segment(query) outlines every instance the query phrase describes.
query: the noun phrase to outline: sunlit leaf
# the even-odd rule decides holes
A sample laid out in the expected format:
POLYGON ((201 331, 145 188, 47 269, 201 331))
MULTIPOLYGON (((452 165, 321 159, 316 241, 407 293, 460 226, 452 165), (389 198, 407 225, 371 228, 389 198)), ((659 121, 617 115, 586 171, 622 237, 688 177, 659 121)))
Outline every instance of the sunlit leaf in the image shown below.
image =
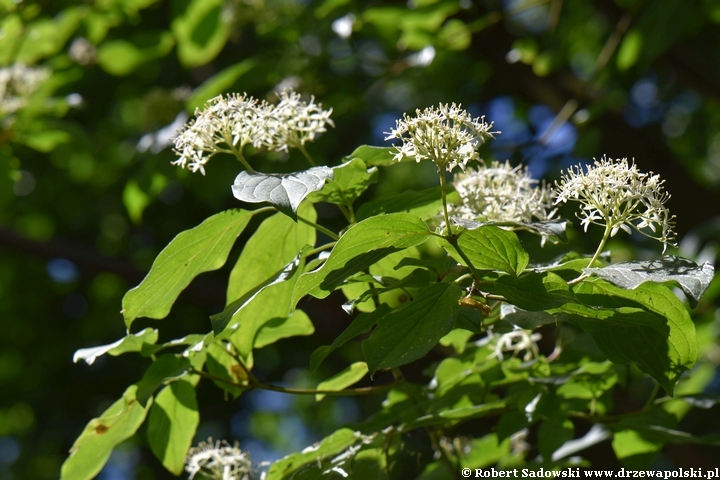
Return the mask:
MULTIPOLYGON (((315 244, 316 234, 315 229, 301 222, 295 222, 285 215, 278 213, 264 220, 247 242, 230 275, 227 291, 227 303, 232 303, 254 289, 272 273, 283 269, 292 262, 304 247, 315 244)), ((266 287, 248 304, 234 314, 223 335, 229 337, 240 355, 251 365, 250 354, 255 344, 258 333, 265 324, 272 323, 279 328, 283 328, 277 322, 287 318, 291 311, 291 296, 298 274, 282 282, 266 287)), ((306 203, 300 207, 299 213, 309 221, 316 221, 316 212, 310 204, 306 203)), ((288 328, 299 325, 291 322, 283 325, 288 328)), ((302 317, 296 317, 295 322, 301 321, 302 317)))
POLYGON ((347 206, 351 206, 356 199, 372 184, 377 183, 378 175, 376 167, 368 168, 362 160, 356 158, 348 162, 333 168, 333 178, 319 191, 312 194, 310 198, 313 202, 322 201, 347 206))
MULTIPOLYGON (((504 230, 498 227, 490 226, 486 226, 473 230, 462 231, 457 239, 458 248, 463 251, 475 269, 505 272, 516 276, 523 271, 529 262, 529 256, 522 247, 515 233, 504 230)), ((465 260, 461 257, 453 246, 448 242, 441 239, 440 244, 460 263, 465 264, 465 260)))
POLYGON ((168 470, 175 475, 181 474, 184 468, 187 454, 195 434, 200 419, 195 391, 195 387, 188 381, 181 380, 168 385, 158 393, 148 415, 148 441, 151 449, 155 455, 168 470))
POLYGON ((129 352, 141 352, 146 345, 154 345, 158 339, 158 330, 147 328, 136 334, 130 334, 113 343, 105 345, 77 350, 73 356, 73 362, 76 363, 81 360, 85 361, 88 365, 92 365, 97 357, 101 356, 107 353, 114 356, 129 352))
MULTIPOLYGON (((354 384, 364 377, 368 372, 368 368, 366 362, 355 362, 339 373, 319 383, 316 389, 319 390, 339 391, 354 384)), ((319 401, 325 397, 325 394, 316 394, 316 400, 319 401)))
POLYGON ((358 441, 358 438, 353 430, 347 428, 343 428, 330 435, 315 445, 305 448, 302 452, 289 455, 277 461, 270 466, 267 476, 267 480, 280 480, 292 477, 293 473, 299 470, 306 464, 318 462, 330 456, 338 454, 358 441))
POLYGON ((212 216, 193 229, 180 233, 156 258, 150 271, 141 284, 129 291, 123 298, 123 315, 128 328, 137 317, 144 317, 160 319, 166 316, 180 293, 198 274, 220 268, 225 262, 232 246, 255 212, 239 210, 229 210, 212 216))
POLYGON ((124 393, 122 398, 111 405, 102 415, 90 421, 73 445, 70 451, 70 455, 62 466, 60 480, 88 480, 94 478, 100 471, 109 458, 114 448, 135 433, 145 419, 147 411, 150 405, 144 406, 136 400, 135 394, 137 389, 136 385, 131 385, 124 393))
POLYGON ((317 270, 304 274, 298 279, 293 296, 292 304, 296 305, 303 296, 310 294, 317 298, 324 298, 337 288, 350 276, 365 269, 384 257, 403 249, 423 243, 431 235, 426 224, 418 216, 397 213, 371 218, 355 224, 344 234, 333 248, 327 261, 317 270))

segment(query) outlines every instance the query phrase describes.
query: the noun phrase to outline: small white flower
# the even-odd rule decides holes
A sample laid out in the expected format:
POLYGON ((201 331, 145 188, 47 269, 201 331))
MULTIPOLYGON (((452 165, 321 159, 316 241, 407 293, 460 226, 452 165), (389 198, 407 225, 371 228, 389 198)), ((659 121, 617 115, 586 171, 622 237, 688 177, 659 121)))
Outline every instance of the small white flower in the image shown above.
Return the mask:
POLYGON ((614 236, 620 229, 629 233, 633 229, 644 235, 662 242, 664 246, 663 251, 670 245, 674 245, 674 218, 663 204, 671 197, 663 188, 664 181, 657 174, 640 172, 634 164, 630 165, 626 158, 615 160, 604 157, 599 161, 595 161, 593 166, 587 166, 584 172, 581 166, 569 169, 556 184, 556 204, 574 201, 581 203, 580 211, 577 215, 586 232, 590 224, 600 225, 609 230, 609 235, 614 236))
POLYGON ((529 330, 524 330, 516 326, 513 331, 501 335, 497 341, 493 353, 487 358, 498 358, 501 362, 504 358, 503 352, 512 352, 513 357, 518 355, 524 351, 523 361, 527 361, 531 360, 539 355, 539 351, 536 342, 543 338, 541 334, 533 332, 529 330))
POLYGON ((404 114, 403 119, 396 121, 396 128, 387 133, 385 140, 398 139, 402 141, 402 146, 396 146, 397 152, 394 159, 399 161, 404 157, 414 158, 418 162, 431 159, 437 166, 439 171, 445 170, 450 171, 459 166, 464 170, 468 162, 478 159, 477 147, 498 132, 492 132, 492 123, 486 123, 484 117, 472 118, 470 114, 459 105, 439 104, 438 108, 430 107, 422 111, 418 109, 414 118, 404 114))
POLYGON ((451 206, 451 214, 467 220, 479 220, 501 222, 516 222, 529 223, 535 220, 543 221, 551 219, 555 212, 552 208, 552 189, 544 185, 538 185, 538 181, 532 178, 526 167, 512 167, 509 162, 501 163, 494 161, 490 167, 470 171, 456 175, 454 185, 462 201, 461 205, 451 206))
POLYGON ((8 67, 0 68, 0 118, 11 115, 27 105, 28 97, 33 93, 39 89, 42 84, 49 78, 51 72, 50 68, 31 66, 27 66, 18 62, 8 67))
POLYGON ((326 124, 335 127, 330 117, 333 109, 323 110, 321 104, 315 104, 312 96, 309 103, 301 101, 301 95, 289 89, 285 89, 279 93, 280 103, 267 112, 267 134, 263 143, 270 149, 287 152, 289 148, 303 148, 305 143, 314 141, 319 135, 327 131, 326 124))
POLYGON ((206 442, 202 442, 196 447, 191 448, 188 452, 185 469, 190 475, 188 480, 192 480, 198 474, 213 480, 250 480, 256 477, 249 453, 245 452, 238 448, 237 443, 233 446, 225 441, 213 443, 212 438, 206 442))

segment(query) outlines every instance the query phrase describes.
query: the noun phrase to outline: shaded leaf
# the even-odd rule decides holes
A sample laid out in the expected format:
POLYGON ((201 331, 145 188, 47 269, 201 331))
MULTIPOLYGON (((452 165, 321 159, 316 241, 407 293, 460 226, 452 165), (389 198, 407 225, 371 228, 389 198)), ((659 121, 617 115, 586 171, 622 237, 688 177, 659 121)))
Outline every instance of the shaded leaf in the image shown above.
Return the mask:
POLYGON ((567 241, 567 237, 566 233, 567 227, 567 221, 562 219, 533 222, 499 222, 491 221, 485 222, 468 220, 456 217, 451 217, 451 220, 456 224, 468 230, 473 230, 485 226, 511 227, 514 230, 525 230, 543 236, 556 238, 563 241, 567 241))
POLYGON ((315 372, 323 360, 333 351, 346 343, 346 342, 359 335, 369 332, 375 324, 387 314, 391 309, 388 305, 383 303, 377 309, 372 312, 359 314, 352 322, 333 342, 330 346, 322 346, 317 348, 312 354, 310 360, 310 371, 315 372))
POLYGON ((518 308, 529 311, 541 311, 556 308, 570 301, 576 301, 575 297, 567 283, 559 276, 551 272, 540 273, 532 272, 526 272, 518 277, 509 275, 501 276, 495 283, 494 290, 518 308))
POLYGON ((141 379, 137 384, 137 390, 136 395, 137 401, 144 405, 147 401, 161 385, 165 384, 185 375, 188 371, 190 367, 190 361, 185 357, 179 355, 167 354, 158 357, 148 368, 141 379))
POLYGON ((256 203, 267 202, 271 204, 294 220, 297 220, 297 209, 304 198, 309 194, 322 189, 326 180, 333 178, 333 169, 325 166, 318 166, 299 172, 280 174, 272 174, 244 171, 237 176, 232 187, 233 195, 239 200, 250 203, 256 203))
POLYGON ((500 318, 509 322, 523 329, 532 330, 540 326, 557 322, 554 316, 544 311, 527 311, 510 304, 504 303, 501 306, 500 318))
POLYGON ((180 475, 183 471, 185 464, 187 452, 191 446, 199 421, 198 405, 194 386, 188 381, 180 380, 167 386, 157 395, 148 415, 148 440, 151 450, 167 470, 176 475, 180 475))
MULTIPOLYGON (((394 281, 390 281, 386 286, 367 290, 356 298, 345 303, 342 307, 348 314, 352 314, 356 305, 378 296, 383 293, 398 289, 413 288, 421 288, 426 286, 432 282, 437 281, 437 276, 433 273, 424 269, 416 269, 406 276, 400 279, 394 281)), ((387 277, 380 280, 395 280, 387 277)))
POLYGON ((680 286, 688 299, 690 306, 694 308, 714 277, 714 266, 708 262, 699 266, 694 262, 685 258, 666 255, 661 260, 643 261, 634 261, 618 263, 602 268, 582 268, 586 274, 595 275, 617 286, 627 289, 632 289, 647 281, 658 283, 669 283, 680 286))
POLYGON ((222 380, 212 380, 215 385, 229 393, 236 399, 244 390, 238 385, 247 382, 247 375, 244 368, 238 362, 228 351, 224 343, 217 341, 206 347, 207 354, 206 367, 208 372, 222 380))
POLYGON ((199 226, 181 233, 168 244, 154 261, 150 271, 143 281, 136 287, 127 292, 122 301, 124 319, 127 327, 138 317, 161 319, 167 315, 181 291, 185 289, 194 278, 201 273, 218 269, 223 266, 236 239, 255 213, 239 210, 229 210, 212 216, 204 221, 199 226))
POLYGON ((571 303, 563 305, 557 311, 575 316, 578 325, 589 333, 603 354, 614 363, 627 363, 632 361, 658 381, 670 395, 681 374, 694 365, 698 354, 698 349, 694 326, 684 306, 666 286, 648 282, 632 290, 625 290, 614 286, 600 279, 588 278, 575 287, 576 296, 586 305, 571 303))
POLYGON ((545 420, 540 425, 538 433, 538 448, 544 459, 551 459, 554 452, 560 448, 565 443, 573 438, 574 434, 574 424, 566 417, 555 416, 545 420))
POLYGON ((100 471, 110 456, 115 447, 133 435, 144 421, 148 409, 137 401, 135 395, 138 386, 131 385, 124 393, 122 398, 115 402, 99 417, 90 421, 72 446, 69 456, 61 467, 61 480, 88 480, 94 478, 100 471))
POLYGON ((462 295, 462 290, 455 285, 446 283, 436 283, 422 290, 410 304, 383 317, 370 337, 362 343, 362 347, 371 375, 381 368, 392 368, 412 362, 426 355, 444 335, 450 331, 454 325, 458 309, 458 301, 462 295))
MULTIPOLYGON (((328 379, 320 382, 316 388, 318 390, 340 391, 349 386, 354 384, 363 378, 368 372, 368 368, 366 362, 355 362, 342 371, 328 379)), ((315 397, 318 402, 326 396, 323 394, 317 394, 315 397)))
POLYGON ((333 177, 331 181, 326 184, 323 189, 313 194, 310 198, 313 202, 320 201, 349 206, 372 184, 377 183, 378 175, 376 166, 368 169, 362 159, 356 158, 355 159, 333 168, 333 177))
POLYGON ((136 334, 129 334, 117 341, 110 344, 95 347, 80 349, 75 352, 73 356, 73 362, 76 363, 81 360, 85 361, 88 365, 92 365, 97 357, 107 354, 114 356, 129 352, 141 352, 144 347, 155 344, 158 339, 158 330, 147 328, 136 334))
POLYGON ((312 335, 315 330, 314 325, 306 313, 298 309, 285 318, 274 318, 264 324, 258 331, 253 344, 253 348, 260 348, 273 343, 280 339, 295 336, 303 336, 312 335))
POLYGON ((317 298, 324 298, 339 286, 350 276, 363 270, 384 257, 403 249, 421 244, 431 235, 426 224, 419 217, 409 214, 396 213, 367 219, 352 226, 335 245, 325 263, 317 270, 304 274, 298 279, 293 296, 292 304, 296 305, 303 296, 310 294, 317 298))
MULTIPOLYGON (((359 208, 356 214, 356 219, 361 220, 382 214, 403 212, 416 214, 422 218, 433 216, 442 210, 441 195, 441 191, 439 187, 434 187, 428 189, 419 191, 411 190, 406 190, 401 193, 377 200, 364 203, 359 208)), ((450 202, 453 198, 448 196, 450 202)), ((454 191, 451 195, 457 195, 454 191)))

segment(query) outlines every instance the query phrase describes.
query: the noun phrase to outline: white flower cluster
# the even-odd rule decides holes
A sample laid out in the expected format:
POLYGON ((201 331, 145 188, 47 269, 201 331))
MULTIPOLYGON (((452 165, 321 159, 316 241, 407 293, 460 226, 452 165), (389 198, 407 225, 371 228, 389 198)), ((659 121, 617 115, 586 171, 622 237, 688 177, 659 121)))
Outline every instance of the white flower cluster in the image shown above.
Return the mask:
POLYGON ((200 442, 198 446, 189 449, 185 469, 190 475, 188 480, 192 480, 198 474, 213 480, 250 480, 256 477, 249 454, 238 448, 237 444, 233 447, 225 441, 213 442, 211 437, 207 442, 200 442))
POLYGON ((515 326, 513 330, 500 336, 495 344, 494 352, 487 358, 498 358, 501 362, 504 358, 503 352, 511 352, 514 357, 524 351, 523 361, 527 361, 531 360, 539 355, 539 350, 536 342, 542 338, 541 334, 533 332, 529 330, 525 330, 515 326))
POLYGON ((673 245, 675 234, 673 230, 675 218, 663 204, 671 197, 663 188, 664 181, 657 174, 640 172, 634 164, 630 165, 626 158, 614 160, 603 157, 600 162, 596 160, 592 166, 587 166, 584 172, 580 166, 568 170, 556 185, 557 190, 555 204, 575 201, 581 203, 581 209, 578 215, 585 230, 592 224, 604 226, 612 237, 621 229, 631 234, 631 228, 648 237, 658 240, 664 244, 663 252, 668 245, 673 245), (645 229, 649 229, 653 233, 648 233, 645 229))
POLYGON ((211 157, 218 153, 230 153, 242 159, 242 150, 245 145, 251 144, 257 148, 265 148, 277 151, 286 151, 290 148, 304 148, 305 143, 314 140, 320 134, 326 131, 326 123, 335 126, 329 117, 333 110, 323 110, 320 104, 314 104, 314 97, 309 103, 302 101, 300 95, 292 91, 285 90, 279 95, 280 101, 276 106, 245 95, 218 96, 208 101, 204 108, 196 110, 194 119, 187 123, 174 139, 176 154, 180 157, 172 163, 196 172, 205 173, 204 167, 211 157))
POLYGON ((0 118, 15 113, 26 105, 29 96, 37 90, 49 77, 51 73, 50 69, 44 67, 28 66, 18 63, 8 67, 0 68, 0 118))
POLYGON ((470 114, 459 105, 439 104, 438 108, 430 107, 422 111, 418 109, 414 118, 404 114, 403 119, 396 121, 396 128, 386 133, 386 140, 397 139, 402 140, 402 145, 396 146, 397 152, 394 159, 399 161, 404 157, 414 158, 418 162, 425 160, 431 160, 437 165, 438 171, 446 170, 451 171, 459 165, 464 171, 468 162, 478 159, 477 147, 498 132, 492 132, 492 123, 486 123, 484 117, 472 118, 470 114))
POLYGON ((512 167, 509 162, 501 163, 494 161, 490 167, 473 170, 457 175, 454 182, 455 187, 462 201, 462 205, 451 206, 451 214, 466 220, 478 220, 500 222, 516 222, 529 223, 535 220, 544 221, 551 219, 556 211, 552 207, 552 189, 544 185, 538 185, 538 181, 533 179, 526 167, 512 167))

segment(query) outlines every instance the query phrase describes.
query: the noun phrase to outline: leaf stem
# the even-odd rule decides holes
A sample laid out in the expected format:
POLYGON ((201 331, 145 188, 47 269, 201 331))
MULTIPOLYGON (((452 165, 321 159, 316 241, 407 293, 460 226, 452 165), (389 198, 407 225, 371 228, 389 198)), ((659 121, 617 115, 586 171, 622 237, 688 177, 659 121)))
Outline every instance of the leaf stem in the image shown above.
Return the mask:
POLYGON ((306 219, 298 215, 298 220, 310 226, 323 233, 332 239, 336 241, 340 238, 337 234, 326 228, 316 223, 306 219))
POLYGON ((447 201, 445 187, 446 183, 445 178, 445 172, 440 169, 440 181, 441 191, 443 210, 447 231, 449 236, 452 235, 452 231, 449 219, 448 211, 447 206, 447 201))
POLYGON ((248 375, 247 383, 240 383, 203 371, 191 368, 190 372, 207 379, 220 382, 246 390, 260 389, 295 395, 315 395, 320 394, 330 396, 366 395, 383 392, 393 388, 401 383, 397 381, 389 384, 340 390, 310 389, 302 389, 286 387, 264 383, 257 380, 240 362, 241 367, 248 375))
POLYGON ((307 258, 311 256, 334 247, 336 243, 334 240, 333 242, 331 242, 321 246, 308 251, 304 254, 304 258, 307 258))

